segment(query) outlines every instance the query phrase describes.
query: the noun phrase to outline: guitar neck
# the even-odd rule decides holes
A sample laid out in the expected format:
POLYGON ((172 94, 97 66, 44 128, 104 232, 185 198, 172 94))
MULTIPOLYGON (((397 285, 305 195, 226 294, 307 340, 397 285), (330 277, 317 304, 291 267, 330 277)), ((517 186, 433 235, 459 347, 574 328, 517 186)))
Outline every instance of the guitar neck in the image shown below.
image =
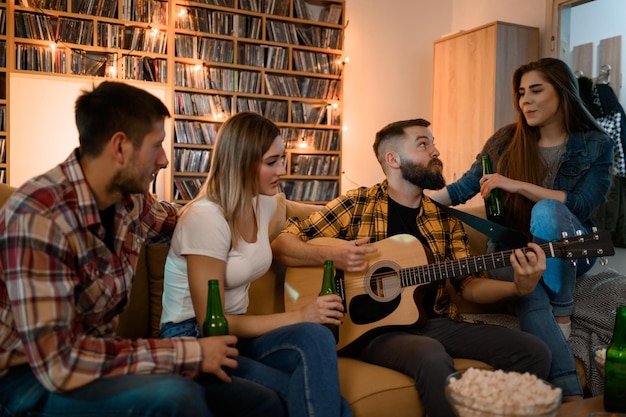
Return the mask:
MULTIPOLYGON (((515 249, 488 254, 433 264, 429 264, 401 269, 399 271, 401 286, 408 287, 431 282, 438 281, 457 276, 467 275, 509 266, 511 265, 510 256, 515 249)), ((555 243, 550 242, 540 245, 547 257, 556 257, 555 250, 555 243)), ((525 253, 530 249, 525 247, 520 249, 525 253)))

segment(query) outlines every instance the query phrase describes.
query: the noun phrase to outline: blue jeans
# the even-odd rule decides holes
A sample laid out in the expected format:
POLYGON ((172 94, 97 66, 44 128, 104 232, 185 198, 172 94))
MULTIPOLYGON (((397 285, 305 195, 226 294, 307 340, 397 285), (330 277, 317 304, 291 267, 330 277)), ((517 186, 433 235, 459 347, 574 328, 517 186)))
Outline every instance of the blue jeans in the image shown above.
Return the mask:
MULTIPOLYGON (((298 417, 331 417, 335 416, 348 417, 352 415, 349 405, 339 394, 338 368, 335 341, 331 332, 322 325, 305 322, 282 327, 255 338, 239 340, 238 347, 240 354, 237 360, 238 366, 232 371, 232 375, 252 381, 267 387, 278 394, 286 404, 289 416, 298 417)), ((177 324, 167 323, 161 329, 161 337, 182 336, 200 336, 195 318, 177 324)))
POLYGON ((28 365, 20 365, 10 369, 8 374, 0 379, 0 416, 7 417, 30 415, 56 417, 60 416, 75 417, 122 416, 189 417, 238 416, 272 417, 285 415, 279 399, 271 390, 240 378, 233 378, 233 382, 229 384, 218 382, 217 379, 205 374, 194 380, 183 376, 166 374, 125 375, 101 378, 81 387, 66 393, 58 394, 47 391, 38 381, 28 365))
MULTIPOLYGON (((519 319, 521 330, 535 335, 544 341, 552 351, 552 361, 548 381, 561 388, 564 396, 581 395, 583 394, 572 349, 554 318, 556 316, 570 316, 574 310, 574 293, 577 277, 587 272, 593 265, 596 259, 590 259, 588 264, 584 259, 579 259, 574 267, 569 261, 558 258, 549 258, 541 281, 530 295, 513 300, 512 304, 519 319)), ((562 239, 561 232, 565 232, 572 238, 578 229, 585 234, 589 232, 565 205, 555 200, 541 200, 532 208, 530 230, 536 243, 540 244, 562 239)), ((513 280, 513 272, 511 266, 491 271, 490 274, 494 279, 513 280)))

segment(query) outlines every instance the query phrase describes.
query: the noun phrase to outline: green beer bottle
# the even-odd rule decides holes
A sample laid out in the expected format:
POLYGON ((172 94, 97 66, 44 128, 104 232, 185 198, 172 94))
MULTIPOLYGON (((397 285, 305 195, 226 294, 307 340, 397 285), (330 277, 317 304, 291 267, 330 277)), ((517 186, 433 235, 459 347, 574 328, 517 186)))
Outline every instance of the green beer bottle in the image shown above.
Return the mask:
MULTIPOLYGON (((326 260, 324 264, 324 268, 323 281, 321 290, 319 294, 320 296, 330 294, 337 294, 335 278, 334 273, 334 265, 332 260, 326 260)), ((335 339, 336 343, 338 343, 339 337, 339 329, 337 325, 331 324, 325 324, 326 327, 332 332, 335 339)))
POLYGON ((626 306, 619 306, 616 311, 616 317, 612 341, 608 348, 606 353, 605 372, 604 406, 607 411, 618 413, 626 413, 626 306))
POLYGON ((208 290, 206 316, 205 317, 202 328, 202 333, 204 337, 211 336, 228 335, 229 333, 227 318, 225 318, 222 305, 218 280, 209 280, 208 285, 208 290))
MULTIPOLYGON (((500 195, 499 189, 493 189, 484 200, 487 218, 492 221, 497 222, 501 222, 504 214, 502 201, 500 195)), ((482 165, 483 175, 489 174, 493 173, 490 161, 488 155, 482 155, 482 165)))

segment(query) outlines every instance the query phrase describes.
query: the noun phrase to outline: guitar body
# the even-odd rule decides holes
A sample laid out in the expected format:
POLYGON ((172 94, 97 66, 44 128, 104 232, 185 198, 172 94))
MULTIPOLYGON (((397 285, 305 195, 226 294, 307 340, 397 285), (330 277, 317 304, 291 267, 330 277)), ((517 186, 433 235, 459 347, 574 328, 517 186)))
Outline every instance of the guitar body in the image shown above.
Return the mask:
MULTIPOLYGON (((415 288, 403 288, 400 284, 399 269, 427 263, 427 255, 421 243, 415 237, 408 235, 397 235, 372 244, 379 251, 368 256, 370 268, 364 273, 353 273, 337 271, 339 286, 343 288, 343 298, 347 312, 339 329, 339 341, 336 347, 341 354, 353 350, 376 334, 395 326, 405 326, 417 323, 420 317, 418 306, 414 297, 415 288)), ((323 267, 299 267, 287 269, 285 279, 285 310, 290 311, 298 309, 311 302, 320 291, 323 273, 323 267)), ((308 242, 315 245, 332 245, 345 244, 344 240, 329 238, 317 238, 308 242)))

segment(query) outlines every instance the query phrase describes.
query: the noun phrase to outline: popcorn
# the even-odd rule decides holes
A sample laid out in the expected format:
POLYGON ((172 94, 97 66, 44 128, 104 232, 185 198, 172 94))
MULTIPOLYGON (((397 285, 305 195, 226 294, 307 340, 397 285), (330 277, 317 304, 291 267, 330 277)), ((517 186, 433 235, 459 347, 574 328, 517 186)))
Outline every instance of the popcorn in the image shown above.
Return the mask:
POLYGON ((535 376, 528 373, 506 372, 499 370, 494 371, 470 368, 458 376, 450 376, 448 383, 449 395, 460 416, 504 415, 509 416, 542 415, 553 411, 556 415, 562 394, 561 388, 553 387, 535 376), (481 410, 488 413, 482 414, 481 410))

